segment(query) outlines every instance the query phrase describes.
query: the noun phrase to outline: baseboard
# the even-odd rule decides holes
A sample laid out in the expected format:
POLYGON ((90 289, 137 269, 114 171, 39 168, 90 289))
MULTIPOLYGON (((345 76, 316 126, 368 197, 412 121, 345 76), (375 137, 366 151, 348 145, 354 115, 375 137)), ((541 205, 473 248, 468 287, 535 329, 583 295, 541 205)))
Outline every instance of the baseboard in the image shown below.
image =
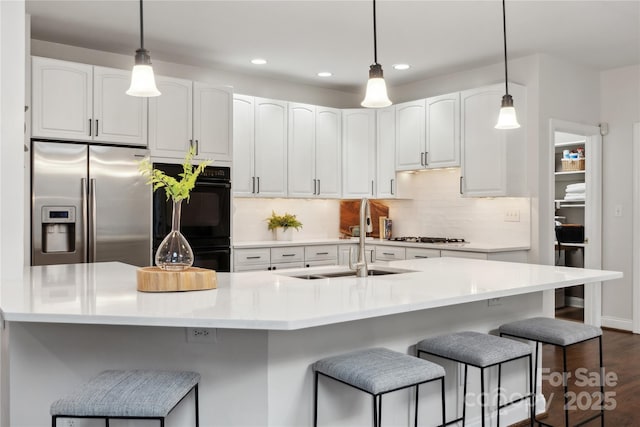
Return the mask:
POLYGON ((566 306, 568 306, 578 308, 584 308, 584 299, 579 297, 569 296, 565 296, 565 302, 566 306))
POLYGON ((633 321, 629 319, 624 319, 611 316, 601 316, 601 325, 608 328, 617 329, 630 332, 633 331, 633 321))

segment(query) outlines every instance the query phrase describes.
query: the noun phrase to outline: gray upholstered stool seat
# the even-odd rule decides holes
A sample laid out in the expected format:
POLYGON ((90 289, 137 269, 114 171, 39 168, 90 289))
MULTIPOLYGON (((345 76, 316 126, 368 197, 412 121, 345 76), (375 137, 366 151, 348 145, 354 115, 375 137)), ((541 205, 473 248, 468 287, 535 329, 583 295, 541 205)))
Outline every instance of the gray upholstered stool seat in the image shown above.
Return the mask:
POLYGON ((105 418, 107 425, 110 418, 147 418, 160 420, 163 426, 164 419, 179 402, 193 389, 195 390, 196 406, 196 427, 198 423, 198 412, 197 387, 201 376, 193 372, 145 370, 109 370, 101 373, 90 380, 70 395, 58 400, 51 405, 50 412, 55 427, 56 418, 105 418))
MULTIPOLYGON (((461 417, 447 422, 447 425, 462 421, 462 425, 465 426, 466 418, 468 371, 468 366, 472 366, 480 369, 481 426, 485 427, 485 369, 498 365, 498 378, 497 391, 501 393, 501 374, 502 364, 525 358, 528 360, 528 371, 529 387, 528 394, 505 403, 498 401, 497 420, 498 426, 500 426, 500 409, 524 400, 530 400, 532 409, 534 396, 532 385, 532 351, 529 345, 497 336, 470 331, 465 331, 424 339, 417 343, 417 355, 427 354, 464 364, 464 392, 463 412, 461 417)), ((531 425, 533 425, 533 409, 529 414, 531 425)))
POLYGON ((501 334, 513 336, 560 346, 567 346, 595 338, 602 335, 602 330, 598 327, 564 320, 541 317, 536 317, 516 321, 500 326, 499 331, 501 334))
POLYGON ((417 350, 478 367, 486 367, 514 359, 520 358, 531 354, 531 347, 519 342, 502 338, 492 335, 475 332, 467 331, 421 340, 417 345, 417 350))
MULTIPOLYGON (((567 366, 567 347, 585 342, 594 339, 598 339, 599 347, 599 357, 600 373, 604 368, 602 354, 602 330, 598 327, 564 320, 541 317, 535 317, 507 323, 499 327, 500 336, 507 336, 536 342, 535 365, 538 365, 538 352, 540 344, 549 344, 562 348, 563 354, 563 374, 568 373, 567 366)), ((564 412, 564 427, 569 427, 570 423, 569 414, 569 381, 563 381, 565 407, 564 412)), ((600 417, 602 427, 604 427, 604 409, 605 405, 601 404, 598 413, 580 421, 577 425, 582 425, 600 417)), ((600 374, 600 385, 601 401, 604 402, 605 398, 603 376, 600 374)), ((539 420, 538 425, 549 425, 539 420)), ((537 382, 537 369, 533 381, 537 382)))
MULTIPOLYGON (((444 425, 444 379, 445 373, 444 368, 434 363, 384 348, 372 348, 347 353, 322 359, 313 364, 315 375, 314 385, 315 389, 314 420, 314 426, 317 426, 318 374, 323 375, 373 395, 374 427, 379 426, 382 417, 381 408, 381 396, 386 393, 410 387, 416 386, 416 403, 418 398, 418 385, 436 380, 441 380, 441 387, 442 419, 444 425)), ((415 412, 416 426, 418 414, 418 405, 416 404, 415 412)))

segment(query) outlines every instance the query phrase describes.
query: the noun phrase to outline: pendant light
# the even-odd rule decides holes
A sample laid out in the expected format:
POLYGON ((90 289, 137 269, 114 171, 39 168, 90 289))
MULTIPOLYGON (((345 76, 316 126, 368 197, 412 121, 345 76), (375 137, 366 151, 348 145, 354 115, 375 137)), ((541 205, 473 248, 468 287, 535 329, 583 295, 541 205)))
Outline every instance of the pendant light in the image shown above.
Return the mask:
POLYGON ((377 61, 377 46, 376 23, 376 0, 373 0, 373 10, 374 56, 374 64, 370 65, 369 79, 367 84, 365 98, 361 104, 363 107, 372 108, 380 108, 389 106, 393 103, 388 98, 386 86, 383 76, 382 66, 377 61))
POLYGON ((154 75, 148 50, 144 49, 143 18, 143 2, 140 0, 140 48, 136 50, 135 60, 135 64, 132 71, 131 85, 126 92, 127 95, 142 97, 153 97, 161 95, 160 91, 156 87, 154 75))
POLYGON ((521 127, 517 120, 516 111, 514 107, 512 96, 508 92, 508 83, 507 60, 506 24, 505 0, 502 0, 503 22, 504 57, 505 75, 505 88, 506 92, 502 99, 500 112, 499 114, 498 121, 495 127, 497 129, 515 129, 521 127))

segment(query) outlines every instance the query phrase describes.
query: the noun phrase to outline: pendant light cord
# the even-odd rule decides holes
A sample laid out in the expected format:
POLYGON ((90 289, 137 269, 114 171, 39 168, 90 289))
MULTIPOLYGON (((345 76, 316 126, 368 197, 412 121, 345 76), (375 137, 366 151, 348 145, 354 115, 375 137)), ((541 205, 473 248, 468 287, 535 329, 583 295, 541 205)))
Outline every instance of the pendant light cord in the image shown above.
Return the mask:
POLYGON ((139 5, 140 3, 140 49, 144 51, 144 43, 143 32, 144 34, 143 27, 143 0, 140 0, 139 5))
POLYGON ((377 44, 376 17, 376 0, 373 0, 373 26, 374 54, 374 64, 378 64, 377 57, 377 44))
POLYGON ((503 18, 503 30, 504 52, 504 56, 505 78, 505 90, 507 96, 508 94, 508 83, 507 60, 507 51, 506 28, 506 21, 505 4, 505 0, 502 0, 503 18))

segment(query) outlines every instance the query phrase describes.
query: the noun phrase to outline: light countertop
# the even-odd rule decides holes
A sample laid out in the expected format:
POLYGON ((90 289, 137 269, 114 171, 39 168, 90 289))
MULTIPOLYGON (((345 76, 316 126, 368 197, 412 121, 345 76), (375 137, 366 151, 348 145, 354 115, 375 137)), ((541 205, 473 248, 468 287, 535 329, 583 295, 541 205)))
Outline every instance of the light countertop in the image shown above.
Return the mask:
MULTIPOLYGON (((531 248, 527 245, 499 244, 492 244, 479 242, 459 243, 418 243, 383 240, 376 238, 366 238, 366 245, 377 245, 407 247, 424 248, 440 250, 447 250, 488 253, 492 253, 516 251, 525 251, 531 248)), ((286 241, 252 241, 234 242, 233 247, 237 249, 247 249, 271 247, 303 246, 322 245, 336 244, 340 245, 349 244, 357 244, 360 238, 336 239, 310 239, 286 241)))
POLYGON ((142 293, 136 291, 136 267, 120 263, 99 263, 33 267, 27 268, 23 281, 3 281, 0 290, 0 307, 5 321, 121 325, 193 327, 275 330, 291 330, 483 300, 619 278, 623 275, 619 272, 454 258, 432 258, 420 260, 395 261, 384 266, 414 270, 409 273, 361 278, 350 277, 310 280, 295 278, 291 275, 334 271, 340 267, 333 266, 271 272, 218 273, 218 290, 171 293, 142 293))

